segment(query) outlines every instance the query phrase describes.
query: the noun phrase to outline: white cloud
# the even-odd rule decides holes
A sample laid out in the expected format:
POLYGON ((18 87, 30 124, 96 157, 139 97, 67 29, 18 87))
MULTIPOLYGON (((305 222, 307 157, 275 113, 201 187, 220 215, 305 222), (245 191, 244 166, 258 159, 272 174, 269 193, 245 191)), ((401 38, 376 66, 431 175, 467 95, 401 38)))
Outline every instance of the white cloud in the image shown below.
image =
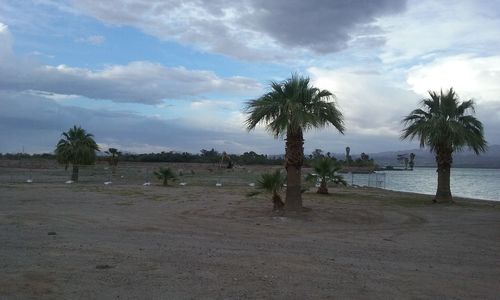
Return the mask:
POLYGON ((489 102, 493 102, 500 103, 500 56, 477 57, 469 55, 458 55, 449 57, 437 58, 430 62, 412 67, 408 72, 407 82, 414 91, 423 96, 427 96, 429 90, 438 91, 442 89, 445 90, 453 87, 460 97, 464 98, 474 98, 478 104, 489 102))
POLYGON ((103 44, 106 40, 106 39, 104 36, 100 35, 92 35, 85 37, 76 39, 77 42, 87 43, 93 45, 99 45, 103 44))
POLYGON ((345 117, 347 130, 345 136, 332 135, 331 131, 310 132, 306 137, 306 146, 309 152, 316 148, 340 150, 339 145, 350 146, 360 152, 377 152, 382 150, 399 149, 419 146, 414 143, 409 144, 399 141, 402 126, 401 121, 403 117, 419 106, 419 100, 426 96, 429 89, 436 90, 453 86, 463 101, 473 97, 477 103, 476 107, 477 117, 483 123, 485 130, 485 137, 490 144, 500 144, 500 138, 500 88, 498 84, 500 80, 500 57, 482 57, 456 56, 448 58, 438 59, 430 63, 412 68, 408 75, 408 86, 402 86, 396 78, 402 74, 398 72, 393 74, 361 71, 349 68, 339 69, 330 69, 312 68, 308 70, 315 86, 329 90, 338 96, 337 102, 345 117))
POLYGON ((8 28, 8 26, 0 22, 0 62, 2 62, 2 58, 6 60, 6 59, 12 55, 12 39, 11 34, 8 28))
POLYGON ((391 15, 379 19, 377 25, 383 29, 386 42, 381 57, 385 63, 408 63, 415 59, 428 60, 443 55, 454 55, 462 53, 480 53, 488 55, 495 54, 500 46, 500 39, 496 38, 500 35, 500 19, 497 14, 500 9, 499 1, 443 1, 425 0, 423 1, 412 1, 406 12, 398 15, 391 15))
POLYGON ((233 110, 237 109, 237 107, 236 103, 230 101, 220 100, 195 100, 197 101, 192 101, 190 105, 192 109, 203 110, 233 110))
POLYGON ((398 139, 400 134, 401 126, 400 122, 403 116, 409 112, 413 107, 418 99, 417 95, 392 84, 389 76, 380 74, 376 72, 362 71, 347 68, 330 70, 318 68, 310 68, 308 71, 311 75, 314 85, 332 92, 337 96, 337 103, 344 115, 346 123, 346 135, 354 134, 362 136, 370 136, 370 135, 388 138, 398 139))
POLYGON ((411 89, 423 97, 428 97, 428 90, 434 91, 445 90, 453 87, 462 101, 470 99, 474 99, 476 103, 476 116, 483 124, 485 131, 485 138, 491 144, 500 144, 500 138, 500 55, 481 57, 469 55, 458 55, 456 56, 437 58, 430 62, 412 67, 408 72, 407 82, 411 89))
POLYGON ((29 90, 64 95, 77 95, 94 99, 105 99, 117 102, 131 102, 147 104, 159 104, 168 99, 189 99, 207 93, 217 92, 228 95, 245 95, 254 93, 260 90, 260 85, 254 80, 239 76, 235 76, 224 78, 217 76, 214 72, 202 70, 189 70, 183 67, 166 67, 160 64, 146 61, 139 61, 131 62, 125 65, 111 65, 99 70, 77 68, 64 65, 52 66, 44 65, 36 61, 12 55, 11 44, 11 37, 7 27, 3 24, 0 28, 0 89, 23 91, 29 90))

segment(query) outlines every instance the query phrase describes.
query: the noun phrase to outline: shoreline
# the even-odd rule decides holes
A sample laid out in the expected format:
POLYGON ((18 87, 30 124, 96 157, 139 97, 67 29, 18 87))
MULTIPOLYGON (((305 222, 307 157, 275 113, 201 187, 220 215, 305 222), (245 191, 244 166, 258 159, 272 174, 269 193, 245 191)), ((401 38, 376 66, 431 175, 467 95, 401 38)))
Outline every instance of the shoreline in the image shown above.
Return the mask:
MULTIPOLYGON (((452 194, 453 200, 458 199, 461 201, 484 201, 493 203, 500 204, 500 199, 498 200, 475 198, 457 195, 453 195, 453 191, 452 194)), ((432 193, 420 193, 409 191, 399 190, 384 188, 378 188, 379 189, 396 192, 415 194, 425 196, 433 196, 436 194, 432 193)), ((377 187, 370 187, 372 188, 376 188, 377 187)))

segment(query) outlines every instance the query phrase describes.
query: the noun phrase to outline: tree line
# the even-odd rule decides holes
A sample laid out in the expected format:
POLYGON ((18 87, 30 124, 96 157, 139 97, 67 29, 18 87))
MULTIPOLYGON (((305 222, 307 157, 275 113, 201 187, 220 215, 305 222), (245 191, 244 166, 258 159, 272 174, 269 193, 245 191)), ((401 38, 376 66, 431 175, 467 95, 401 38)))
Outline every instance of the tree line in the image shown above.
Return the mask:
MULTIPOLYGON (((319 89, 310 85, 310 78, 295 75, 282 82, 271 82, 270 91, 258 98, 248 101, 245 108, 247 115, 245 125, 249 131, 255 129, 260 123, 276 138, 281 137, 285 140, 285 158, 271 158, 248 151, 240 156, 233 156, 214 150, 201 150, 201 154, 193 155, 186 153, 164 152, 157 154, 146 154, 140 155, 124 154, 121 160, 146 161, 171 161, 198 162, 227 163, 229 168, 235 163, 283 164, 286 171, 286 194, 284 203, 275 202, 275 206, 289 211, 302 211, 301 169, 307 161, 304 151, 304 132, 311 129, 332 126, 343 135, 345 130, 343 115, 336 105, 335 96, 329 91, 319 89)), ((430 97, 421 100, 421 107, 414 110, 402 120, 403 127, 401 139, 418 140, 422 148, 427 147, 435 153, 438 177, 438 184, 436 194, 433 200, 437 202, 452 202, 450 184, 450 171, 453 160, 453 153, 468 148, 478 154, 487 150, 482 123, 474 117, 474 100, 461 102, 451 87, 446 93, 429 92, 430 97)), ((78 166, 93 163, 96 159, 96 153, 99 149, 92 136, 80 127, 75 126, 64 133, 56 146, 55 154, 56 160, 67 168, 71 163, 73 167, 72 180, 78 178, 78 166)), ((335 160, 327 153, 326 158, 318 148, 309 158, 325 162, 325 177, 334 177, 336 165, 329 163, 335 160)), ((113 159, 108 161, 116 166, 119 152, 108 149, 113 159)), ((344 164, 350 165, 354 163, 347 146, 344 164)), ((364 152, 357 163, 374 163, 364 152)))
MULTIPOLYGON (((284 155, 273 155, 259 154, 253 151, 245 152, 242 154, 226 154, 218 151, 213 148, 211 150, 201 149, 199 153, 181 152, 173 151, 154 153, 141 153, 141 154, 121 152, 114 148, 110 148, 102 153, 105 155, 97 155, 96 161, 106 161, 113 166, 117 166, 119 162, 160 162, 183 163, 220 163, 224 155, 228 156, 233 165, 282 165, 284 162, 284 155)), ((361 153, 360 157, 355 159, 350 158, 344 160, 336 157, 329 152, 325 152, 320 149, 316 149, 304 157, 307 166, 311 166, 313 161, 329 158, 341 166, 350 166, 361 167, 376 166, 374 160, 364 153, 361 153)), ((50 153, 35 154, 19 153, 0 153, 0 159, 20 160, 21 159, 56 159, 56 154, 50 153)), ((226 165, 228 161, 223 161, 226 165)))

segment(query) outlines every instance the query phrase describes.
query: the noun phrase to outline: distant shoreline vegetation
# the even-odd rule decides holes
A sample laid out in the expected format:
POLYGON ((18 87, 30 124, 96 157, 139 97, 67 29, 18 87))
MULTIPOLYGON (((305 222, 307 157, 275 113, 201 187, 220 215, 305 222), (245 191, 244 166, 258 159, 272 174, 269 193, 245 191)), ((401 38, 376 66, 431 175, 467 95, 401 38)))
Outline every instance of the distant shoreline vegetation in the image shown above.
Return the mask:
MULTIPOLYGON (((124 162, 163 162, 196 163, 220 163, 222 154, 214 149, 208 150, 202 149, 199 154, 195 154, 187 152, 179 152, 173 151, 154 153, 143 153, 139 154, 131 153, 122 153, 119 157, 119 161, 124 162)), ((257 154, 256 152, 250 151, 240 155, 236 154, 227 154, 235 164, 251 164, 274 165, 280 165, 284 163, 284 159, 283 156, 277 155, 271 155, 257 154)), ((38 154, 16 153, 0 153, 0 159, 9 159, 13 160, 26 159, 56 159, 55 154, 48 153, 38 154)), ((97 158, 97 161, 108 161, 110 156, 100 154, 97 158)))
MULTIPOLYGON (((204 153, 195 154, 187 152, 180 152, 174 151, 155 153, 144 153, 140 154, 130 153, 122 153, 118 160, 122 162, 161 162, 184 163, 220 163, 222 153, 213 149, 211 150, 202 150, 204 153)), ((273 155, 259 154, 252 151, 241 154, 227 154, 234 163, 240 165, 282 165, 284 162, 284 154, 280 155, 273 155)), ((453 168, 470 168, 493 169, 500 169, 497 157, 491 157, 485 162, 481 161, 489 156, 484 156, 476 157, 475 161, 465 160, 461 155, 457 155, 453 168)), ((0 153, 0 159, 10 160, 35 159, 40 159, 55 160, 55 154, 47 153, 37 153, 33 154, 21 153, 0 153)), ((397 163, 396 156, 397 151, 379 158, 380 154, 374 154, 372 157, 375 165, 383 169, 387 166, 392 166, 399 169, 404 167, 397 163)), ((415 168, 435 168, 435 161, 431 154, 412 150, 407 150, 417 152, 417 156, 415 168)), ((311 162, 318 159, 315 154, 319 152, 316 150, 309 155, 305 155, 305 161, 308 167, 311 162)), ((98 154, 97 161, 102 162, 108 162, 109 156, 102 152, 98 154)), ((343 154, 330 154, 331 158, 343 157, 343 154)), ((497 145, 490 148, 498 147, 497 145)))
MULTIPOLYGON (((222 156, 228 157, 233 164, 242 165, 284 165, 284 155, 273 155, 259 154, 253 151, 245 152, 242 154, 227 154, 224 152, 220 152, 212 148, 211 150, 207 150, 203 149, 197 154, 186 152, 179 152, 173 151, 154 153, 144 153, 140 154, 128 153, 120 153, 118 160, 122 162, 160 162, 183 163, 221 163, 226 164, 227 159, 223 161, 222 156)), ((323 154, 323 150, 317 149, 310 154, 304 156, 305 164, 308 167, 315 161, 326 158, 331 159, 336 162, 341 166, 357 168, 369 168, 374 169, 376 165, 373 159, 363 153, 362 157, 348 161, 339 160, 334 156, 329 153, 323 154)), ((38 154, 16 153, 0 153, 0 159, 20 160, 21 159, 56 159, 55 154, 48 153, 38 154)), ((103 162, 109 161, 110 155, 100 153, 97 157, 97 161, 103 162)))

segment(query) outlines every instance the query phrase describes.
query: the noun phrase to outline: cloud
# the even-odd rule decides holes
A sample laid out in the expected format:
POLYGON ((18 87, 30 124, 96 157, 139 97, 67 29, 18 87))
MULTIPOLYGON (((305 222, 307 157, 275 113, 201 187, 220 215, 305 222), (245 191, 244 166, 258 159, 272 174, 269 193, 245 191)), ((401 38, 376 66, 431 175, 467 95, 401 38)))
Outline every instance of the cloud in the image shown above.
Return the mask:
POLYGON ((318 53, 329 53, 338 51, 346 48, 346 44, 354 34, 360 31, 368 32, 364 28, 373 23, 377 17, 402 11, 405 7, 405 1, 308 1, 297 0, 287 1, 272 1, 261 0, 255 1, 255 5, 262 12, 256 15, 256 26, 263 32, 271 36, 285 46, 308 48, 318 53))
POLYGON ((108 24, 134 26, 149 34, 165 40, 172 40, 185 44, 194 45, 205 50, 245 59, 282 59, 286 57, 292 57, 305 50, 315 53, 332 53, 346 48, 349 41, 355 39, 358 34, 366 37, 370 27, 374 28, 374 23, 379 17, 400 12, 405 9, 405 1, 393 0, 349 1, 345 0, 339 1, 318 0, 314 1, 291 0, 269 1, 259 0, 237 1, 218 0, 214 1, 150 1, 146 2, 138 0, 97 2, 89 0, 81 0, 74 2, 76 8, 89 15, 108 24))
POLYGON ((3 56, 3 58, 7 58, 11 56, 12 54, 12 37, 7 25, 4 24, 0 22, 0 60, 3 56))
POLYGON ((489 102, 493 102, 500 103, 500 87, 498 84, 500 81, 500 56, 496 56, 478 57, 470 55, 459 55, 455 56, 445 57, 435 59, 427 63, 418 65, 409 69, 408 74, 407 82, 413 91, 423 96, 427 96, 429 90, 438 91, 442 89, 446 90, 453 87, 458 94, 463 98, 474 98, 478 104, 489 102))
POLYGON ((7 27, 2 24, 0 28, 0 89, 22 91, 32 90, 63 95, 77 95, 94 99, 105 99, 117 102, 129 102, 147 104, 159 104, 168 99, 190 99, 208 93, 215 92, 228 95, 246 95, 260 90, 260 84, 254 80, 239 76, 235 76, 224 78, 217 76, 214 72, 203 70, 189 70, 183 67, 166 67, 160 64, 146 61, 136 61, 123 65, 111 65, 99 70, 72 67, 64 65, 52 66, 41 64, 35 60, 14 56, 11 49, 12 41, 7 27))
POLYGON ((103 36, 99 35, 93 35, 82 38, 79 38, 75 40, 78 42, 87 43, 93 45, 99 45, 103 44, 106 40, 107 39, 103 36))
POLYGON ((309 147, 317 143, 317 148, 322 148, 321 144, 334 149, 341 143, 369 153, 384 150, 408 148, 408 146, 419 147, 414 143, 400 142, 399 138, 402 127, 401 121, 403 117, 419 106, 420 99, 427 95, 427 90, 454 87, 463 100, 472 97, 477 100, 476 110, 478 119, 482 121, 485 129, 485 137, 490 144, 500 144, 500 89, 494 82, 500 82, 500 61, 499 57, 473 58, 466 56, 458 56, 445 59, 437 60, 431 63, 413 68, 408 74, 409 87, 395 84, 398 74, 361 71, 354 68, 332 69, 311 68, 307 71, 311 74, 314 85, 331 91, 338 97, 337 102, 345 117, 347 130, 345 136, 326 137, 332 135, 326 132, 310 133, 313 141, 309 147), (460 81, 463 85, 457 85, 460 81))
POLYGON ((437 58, 427 63, 418 65, 413 67, 408 71, 407 82, 412 90, 423 97, 427 97, 429 90, 435 91, 446 90, 453 87, 462 101, 470 99, 474 99, 476 103, 476 117, 483 123, 485 130, 485 137, 490 144, 500 144, 500 87, 498 83, 500 82, 500 56, 489 56, 481 57, 470 55, 457 55, 455 56, 437 58))
POLYGON ((195 100, 197 101, 192 101, 190 107, 199 110, 221 110, 219 109, 226 110, 234 110, 238 109, 236 103, 230 101, 218 100, 195 100))
POLYGON ((413 92, 402 89, 398 86, 392 85, 390 76, 367 70, 358 70, 354 68, 332 69, 310 68, 308 70, 314 85, 332 91, 337 97, 337 103, 344 115, 346 123, 346 135, 355 134, 359 136, 378 136, 385 139, 398 139, 400 134, 401 126, 400 120, 412 109, 419 97, 413 92))
POLYGON ((376 23, 384 32, 386 42, 380 57, 386 63, 408 63, 415 59, 426 61, 444 55, 449 56, 464 53, 480 53, 484 55, 496 54, 500 45, 500 40, 496 37, 500 36, 500 3, 496 1, 441 1, 426 0, 422 1, 412 1, 405 13, 391 15, 378 19, 376 23))
POLYGON ((80 125, 95 136, 96 141, 101 145, 115 147, 125 151, 141 152, 160 151, 185 151, 196 153, 203 148, 208 149, 215 148, 220 151, 227 151, 231 153, 241 153, 252 150, 267 153, 281 153, 282 141, 277 141, 268 135, 252 134, 247 133, 242 127, 236 125, 239 121, 237 112, 228 113, 227 120, 221 120, 201 122, 198 110, 192 110, 182 116, 172 119, 161 119, 128 112, 119 112, 102 109, 92 109, 62 105, 49 99, 32 94, 9 91, 0 91, 0 152, 18 152, 24 147, 27 152, 51 152, 60 137, 61 133, 74 125, 80 125))

